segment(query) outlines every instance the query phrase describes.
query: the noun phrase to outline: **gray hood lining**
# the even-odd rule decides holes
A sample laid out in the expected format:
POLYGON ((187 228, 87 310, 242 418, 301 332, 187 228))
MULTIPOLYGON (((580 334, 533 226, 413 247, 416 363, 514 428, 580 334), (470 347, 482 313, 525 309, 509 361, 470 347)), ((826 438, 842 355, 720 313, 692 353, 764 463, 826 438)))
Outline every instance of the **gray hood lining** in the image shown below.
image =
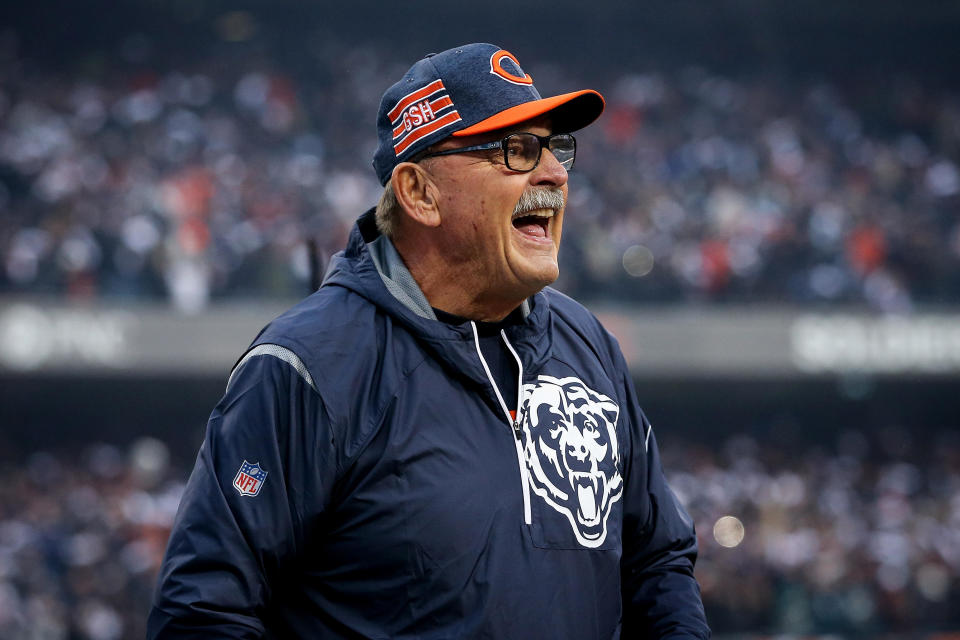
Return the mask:
MULTIPOLYGON (((425 319, 438 320, 435 313, 419 286, 407 268, 402 258, 389 238, 382 235, 365 245, 381 278, 391 295, 412 312, 425 319)), ((524 319, 530 314, 529 300, 524 300, 521 305, 521 313, 524 319)))

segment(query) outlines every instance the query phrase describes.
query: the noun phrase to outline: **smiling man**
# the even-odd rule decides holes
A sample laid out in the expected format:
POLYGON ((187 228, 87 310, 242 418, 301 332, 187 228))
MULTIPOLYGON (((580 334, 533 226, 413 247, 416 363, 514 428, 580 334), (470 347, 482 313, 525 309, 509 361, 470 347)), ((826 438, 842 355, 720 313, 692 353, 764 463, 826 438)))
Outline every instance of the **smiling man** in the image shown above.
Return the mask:
POLYGON ((425 296, 435 307, 475 320, 500 320, 528 298, 557 279, 559 271, 557 260, 567 188, 567 170, 575 156, 575 140, 569 133, 550 135, 549 117, 543 116, 517 127, 469 136, 452 136, 421 157, 418 163, 403 162, 394 169, 389 184, 397 199, 392 212, 381 212, 381 217, 391 215, 397 230, 380 226, 390 237, 425 296))
POLYGON ((693 570, 697 544, 691 521, 666 484, 651 427, 638 406, 626 364, 615 340, 586 309, 548 286, 556 279, 570 168, 576 159, 575 131, 593 122, 603 110, 602 97, 588 90, 542 99, 513 55, 493 45, 476 43, 426 57, 382 96, 374 168, 385 190, 378 206, 360 217, 345 250, 336 256, 320 290, 264 328, 237 364, 214 412, 172 532, 149 624, 149 637, 258 638, 709 638, 693 570))

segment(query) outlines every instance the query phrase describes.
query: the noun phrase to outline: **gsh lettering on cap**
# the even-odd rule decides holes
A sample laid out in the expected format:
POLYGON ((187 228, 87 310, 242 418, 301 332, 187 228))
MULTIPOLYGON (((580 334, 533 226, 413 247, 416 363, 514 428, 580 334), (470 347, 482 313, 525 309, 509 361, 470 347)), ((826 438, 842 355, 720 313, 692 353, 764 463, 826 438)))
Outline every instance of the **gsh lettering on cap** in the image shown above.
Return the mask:
POLYGON ((402 97, 388 115, 393 126, 393 139, 394 153, 399 156, 411 145, 421 138, 460 121, 460 115, 453 107, 453 103, 442 81, 439 79, 402 97))

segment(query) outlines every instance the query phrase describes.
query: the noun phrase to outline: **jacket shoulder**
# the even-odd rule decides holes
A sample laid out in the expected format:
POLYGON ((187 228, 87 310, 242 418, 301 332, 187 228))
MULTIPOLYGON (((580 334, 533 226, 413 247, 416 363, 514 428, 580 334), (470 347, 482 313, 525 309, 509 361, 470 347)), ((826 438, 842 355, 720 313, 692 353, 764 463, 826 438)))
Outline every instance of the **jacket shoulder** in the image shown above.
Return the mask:
POLYGON ((555 331, 561 334, 576 338, 585 343, 606 363, 611 364, 621 359, 619 344, 613 334, 608 331, 597 317, 583 305, 570 297, 548 286, 543 292, 546 296, 553 314, 555 331))
POLYGON ((311 385, 320 397, 328 417, 349 443, 359 446, 376 423, 408 371, 418 363, 410 362, 409 350, 396 348, 396 332, 392 330, 389 318, 367 299, 355 292, 340 286, 330 285, 323 287, 270 322, 252 343, 247 353, 264 345, 276 345, 294 354, 308 374, 311 385))
POLYGON ((358 339, 370 335, 375 323, 376 308, 361 296, 341 286, 324 286, 274 319, 265 326, 252 343, 251 347, 260 344, 281 344, 297 352, 309 366, 316 360, 326 357, 325 349, 335 347, 338 341, 358 339))
POLYGON ((542 291, 549 303, 551 310, 557 315, 569 322, 580 324, 592 324, 602 327, 596 316, 583 305, 569 296, 551 287, 547 287, 542 291))

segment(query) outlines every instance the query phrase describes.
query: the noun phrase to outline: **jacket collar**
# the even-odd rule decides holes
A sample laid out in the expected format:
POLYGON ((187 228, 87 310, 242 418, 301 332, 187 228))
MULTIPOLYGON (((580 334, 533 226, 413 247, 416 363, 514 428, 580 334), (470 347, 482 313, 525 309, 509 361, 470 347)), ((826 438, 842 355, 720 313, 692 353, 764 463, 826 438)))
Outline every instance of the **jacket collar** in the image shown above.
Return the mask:
MULTIPOLYGON (((345 250, 334 256, 321 286, 339 286, 347 288, 366 298, 402 326, 450 369, 479 383, 486 384, 486 376, 476 351, 472 329, 469 323, 458 326, 438 321, 425 297, 390 241, 377 232, 374 217, 374 209, 370 209, 360 217, 351 232, 345 250)), ((550 329, 552 318, 547 297, 541 292, 524 301, 525 315, 524 321, 507 329, 507 338, 520 358, 525 372, 537 371, 550 356, 552 344, 550 329)))
POLYGON ((381 235, 366 245, 375 266, 388 291, 402 304, 415 314, 426 319, 436 320, 437 316, 417 283, 403 261, 390 239, 385 236, 381 235))

